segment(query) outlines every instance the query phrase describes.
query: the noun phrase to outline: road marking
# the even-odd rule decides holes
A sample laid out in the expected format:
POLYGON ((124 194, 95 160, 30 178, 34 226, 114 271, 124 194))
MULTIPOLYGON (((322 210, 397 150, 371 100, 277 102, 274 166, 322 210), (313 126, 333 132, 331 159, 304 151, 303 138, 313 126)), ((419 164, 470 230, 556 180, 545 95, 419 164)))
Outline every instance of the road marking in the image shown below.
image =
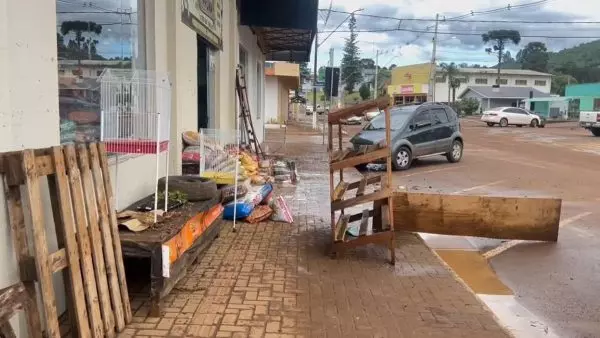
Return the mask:
POLYGON ((457 194, 479 189, 492 186, 495 185, 505 182, 507 180, 501 180, 497 181, 486 184, 475 186, 468 188, 456 191, 451 194, 457 194))
MULTIPOLYGON (((483 257, 489 260, 490 259, 521 243, 527 241, 521 240, 512 240, 507 242, 506 242, 499 246, 493 249, 483 253, 483 257)), ((592 212, 584 212, 579 214, 572 217, 566 219, 560 222, 559 227, 562 227, 568 225, 592 214, 592 212)))
POLYGON ((449 166, 447 167, 446 167, 438 169, 434 169, 426 171, 412 173, 410 174, 399 176, 400 177, 409 177, 422 174, 426 174, 431 173, 443 171, 457 169, 465 167, 463 166, 449 166))

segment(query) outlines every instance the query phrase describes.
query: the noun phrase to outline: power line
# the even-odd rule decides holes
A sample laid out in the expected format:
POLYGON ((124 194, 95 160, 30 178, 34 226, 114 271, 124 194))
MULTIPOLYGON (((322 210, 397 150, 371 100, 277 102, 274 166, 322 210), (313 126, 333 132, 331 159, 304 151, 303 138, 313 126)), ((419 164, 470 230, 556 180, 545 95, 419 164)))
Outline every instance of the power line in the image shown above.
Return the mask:
MULTIPOLYGON (((393 28, 391 29, 384 29, 362 30, 355 30, 354 33, 371 33, 392 32, 397 31, 410 32, 424 34, 432 34, 433 32, 411 29, 393 28)), ((595 36, 558 36, 536 35, 521 35, 522 38, 536 38, 559 39, 596 39, 600 38, 600 34, 595 36)), ((441 32, 438 31, 438 34, 448 35, 463 36, 480 36, 485 33, 450 32, 451 31, 441 32)), ((346 33, 350 32, 350 30, 340 30, 336 33, 346 33)), ((331 31, 324 31, 325 33, 331 31)))
MULTIPOLYGON (((600 24, 600 21, 542 21, 520 20, 469 20, 461 19, 445 18, 440 19, 440 23, 447 22, 475 23, 513 23, 536 24, 600 24)), ((357 16, 369 17, 373 18, 384 19, 400 21, 407 21, 430 22, 435 22, 435 18, 403 18, 397 17, 376 15, 356 13, 357 16)), ((331 12, 336 13, 350 13, 343 11, 335 10, 331 10, 331 12)))

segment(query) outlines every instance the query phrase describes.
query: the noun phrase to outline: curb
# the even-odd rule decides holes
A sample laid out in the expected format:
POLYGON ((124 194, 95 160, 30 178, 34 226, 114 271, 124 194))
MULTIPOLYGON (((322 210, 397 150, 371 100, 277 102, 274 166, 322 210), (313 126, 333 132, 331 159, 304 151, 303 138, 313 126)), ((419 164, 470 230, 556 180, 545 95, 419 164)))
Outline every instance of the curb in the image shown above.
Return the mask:
POLYGON ((501 323, 499 319, 496 315, 487 305, 468 285, 438 254, 435 250, 428 246, 420 234, 414 233, 422 243, 438 260, 451 274, 454 278, 457 281, 470 293, 474 296, 478 303, 483 306, 492 317, 495 321, 503 330, 507 335, 508 337, 517 338, 506 326, 501 323))

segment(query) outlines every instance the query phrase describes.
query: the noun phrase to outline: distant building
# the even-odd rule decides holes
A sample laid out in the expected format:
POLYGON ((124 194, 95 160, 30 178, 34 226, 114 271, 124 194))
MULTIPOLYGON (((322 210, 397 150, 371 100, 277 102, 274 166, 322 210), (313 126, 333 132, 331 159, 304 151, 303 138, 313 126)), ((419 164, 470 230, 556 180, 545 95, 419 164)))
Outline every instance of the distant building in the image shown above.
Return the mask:
POLYGON ((501 86, 497 88, 489 86, 468 86, 457 99, 472 98, 477 100, 480 104, 480 109, 483 110, 499 107, 520 107, 524 100, 531 97, 536 98, 546 98, 550 97, 550 94, 544 93, 532 87, 515 87, 501 86))
MULTIPOLYGON (((422 63, 413 65, 396 67, 392 71, 392 80, 387 92, 394 97, 395 103, 423 102, 427 99, 429 88, 429 82, 431 63, 422 63)), ((513 69, 501 69, 500 82, 500 88, 504 87, 532 88, 542 93, 550 94, 551 74, 529 70, 513 69)), ((497 70, 493 68, 459 68, 459 78, 461 83, 455 92, 457 98, 470 86, 491 87, 497 82, 497 70)), ((437 67, 435 76, 434 101, 447 102, 452 95, 449 91, 449 79, 444 75, 441 67, 437 67)))

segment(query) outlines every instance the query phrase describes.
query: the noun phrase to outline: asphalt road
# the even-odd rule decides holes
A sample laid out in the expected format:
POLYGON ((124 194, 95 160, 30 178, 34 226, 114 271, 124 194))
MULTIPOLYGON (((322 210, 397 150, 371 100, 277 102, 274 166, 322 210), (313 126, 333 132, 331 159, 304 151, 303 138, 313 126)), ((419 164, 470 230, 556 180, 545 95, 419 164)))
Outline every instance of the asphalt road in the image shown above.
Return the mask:
MULTIPOLYGON (((476 120, 463 120, 462 125, 465 138, 465 151, 463 160, 456 164, 450 164, 442 156, 420 160, 408 171, 394 173, 394 184, 410 191, 506 196, 544 196, 563 198, 559 243, 520 243, 490 259, 490 263, 502 281, 512 289, 518 302, 549 325, 558 335, 566 337, 600 337, 600 184, 600 138, 595 138, 587 131, 579 128, 574 124, 554 124, 542 129, 509 127, 505 128, 490 128, 476 120)), ((504 241, 469 238, 439 238, 427 242, 446 241, 445 245, 452 241, 458 247, 468 246, 484 252, 499 245, 504 241)), ((347 127, 349 134, 353 133, 356 127, 347 127)))

